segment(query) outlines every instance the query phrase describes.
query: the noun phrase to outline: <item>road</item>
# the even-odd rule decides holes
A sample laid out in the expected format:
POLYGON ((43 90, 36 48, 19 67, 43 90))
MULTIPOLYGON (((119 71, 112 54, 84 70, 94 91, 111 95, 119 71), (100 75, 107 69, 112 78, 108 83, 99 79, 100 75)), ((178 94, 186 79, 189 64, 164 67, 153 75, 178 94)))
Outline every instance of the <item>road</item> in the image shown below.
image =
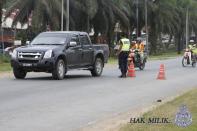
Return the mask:
POLYGON ((133 108, 139 107, 143 105, 148 105, 154 102, 158 99, 164 99, 176 95, 182 91, 191 89, 193 87, 197 86, 197 69, 191 67, 183 68, 181 65, 181 58, 174 59, 159 61, 152 61, 148 62, 145 70, 143 71, 136 70, 136 78, 130 78, 122 79, 118 78, 119 72, 117 66, 107 65, 101 77, 97 78, 91 77, 89 72, 85 71, 73 71, 68 73, 64 80, 60 81, 52 80, 51 75, 43 73, 40 74, 30 73, 25 80, 17 80, 13 78, 0 78, 0 131, 65 131, 76 130, 82 127, 86 126, 90 123, 125 112, 133 108), (166 74, 167 80, 162 81, 156 80, 159 69, 161 63, 165 64, 166 74))

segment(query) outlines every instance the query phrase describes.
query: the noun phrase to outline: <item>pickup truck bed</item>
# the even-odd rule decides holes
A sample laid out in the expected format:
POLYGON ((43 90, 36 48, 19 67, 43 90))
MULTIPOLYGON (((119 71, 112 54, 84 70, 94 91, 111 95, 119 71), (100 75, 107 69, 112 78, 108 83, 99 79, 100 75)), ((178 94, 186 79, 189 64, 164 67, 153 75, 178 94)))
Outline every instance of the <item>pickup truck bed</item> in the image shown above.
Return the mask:
POLYGON ((107 63, 108 62, 109 52, 109 46, 106 44, 93 44, 94 49, 97 50, 102 50, 104 55, 104 59, 105 57, 104 62, 107 63))

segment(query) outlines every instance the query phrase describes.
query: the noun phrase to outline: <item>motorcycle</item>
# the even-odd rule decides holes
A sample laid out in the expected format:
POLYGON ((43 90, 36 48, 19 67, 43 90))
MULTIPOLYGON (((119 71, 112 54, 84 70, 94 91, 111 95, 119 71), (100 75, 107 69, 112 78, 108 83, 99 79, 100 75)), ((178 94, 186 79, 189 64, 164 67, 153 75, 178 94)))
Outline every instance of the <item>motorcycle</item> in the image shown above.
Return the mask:
POLYGON ((188 49, 186 49, 184 53, 184 55, 182 59, 182 66, 185 67, 191 65, 192 67, 196 67, 197 58, 196 55, 192 55, 190 50, 188 49), (191 55, 191 59, 190 61, 190 57, 191 55))
POLYGON ((140 70, 144 70, 146 61, 147 61, 147 55, 145 51, 144 53, 144 57, 142 61, 140 55, 140 54, 138 50, 130 50, 129 57, 128 58, 128 62, 130 65, 131 61, 133 61, 135 68, 139 68, 140 70))

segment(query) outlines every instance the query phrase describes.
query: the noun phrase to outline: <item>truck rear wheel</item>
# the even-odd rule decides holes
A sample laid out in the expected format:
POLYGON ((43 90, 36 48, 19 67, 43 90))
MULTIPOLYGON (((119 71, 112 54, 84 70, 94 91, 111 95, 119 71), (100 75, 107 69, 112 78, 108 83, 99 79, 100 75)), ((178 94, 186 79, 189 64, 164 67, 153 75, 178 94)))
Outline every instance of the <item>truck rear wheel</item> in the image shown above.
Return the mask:
POLYGON ((92 76, 96 77, 101 75, 102 73, 104 64, 102 59, 100 58, 96 58, 95 62, 93 66, 93 69, 91 71, 92 76))
POLYGON ((61 59, 59 59, 56 63, 55 67, 52 73, 53 78, 57 80, 61 80, 64 79, 65 73, 65 62, 61 59))
POLYGON ((26 76, 27 72, 22 69, 18 68, 13 68, 13 72, 16 79, 24 79, 26 76))

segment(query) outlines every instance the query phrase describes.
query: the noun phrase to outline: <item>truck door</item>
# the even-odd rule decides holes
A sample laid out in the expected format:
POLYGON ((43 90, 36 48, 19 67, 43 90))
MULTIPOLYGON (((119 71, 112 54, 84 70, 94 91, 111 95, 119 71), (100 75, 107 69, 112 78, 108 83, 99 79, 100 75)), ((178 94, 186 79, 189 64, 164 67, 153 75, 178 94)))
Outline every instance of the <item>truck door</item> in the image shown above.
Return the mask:
POLYGON ((66 51, 68 66, 71 67, 77 67, 81 66, 82 52, 82 45, 80 43, 78 35, 73 35, 69 43, 68 42, 68 49, 66 51), (72 42, 76 42, 78 44, 75 46, 70 46, 69 44, 72 42))
POLYGON ((80 41, 82 45, 83 52, 82 55, 82 60, 83 66, 90 65, 93 63, 94 54, 94 50, 90 40, 88 36, 86 35, 80 35, 80 41))

